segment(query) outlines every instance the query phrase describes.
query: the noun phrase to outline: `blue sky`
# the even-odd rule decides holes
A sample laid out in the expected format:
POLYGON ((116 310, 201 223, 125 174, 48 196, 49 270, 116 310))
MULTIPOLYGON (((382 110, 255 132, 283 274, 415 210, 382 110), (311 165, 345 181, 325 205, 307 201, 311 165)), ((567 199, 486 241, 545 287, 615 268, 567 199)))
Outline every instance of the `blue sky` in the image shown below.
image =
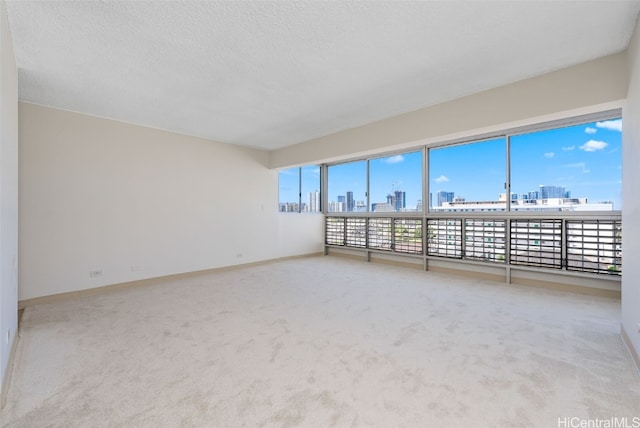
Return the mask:
POLYGON ((590 202, 614 201, 614 209, 621 209, 622 157, 622 135, 621 131, 622 121, 617 119, 569 127, 512 137, 512 146, 511 150, 512 166, 511 180, 512 192, 521 193, 533 190, 541 184, 564 186, 570 192, 572 197, 587 197, 590 202))
MULTIPOLYGON (((540 185, 564 186, 572 197, 586 197, 591 202, 614 201, 614 209, 621 209, 621 195, 622 152, 621 119, 616 119, 514 136, 511 137, 511 176, 512 192, 520 194, 538 190, 540 185)), ((430 150, 429 183, 434 205, 437 191, 453 192, 469 201, 497 200, 499 193, 503 193, 506 179, 506 145, 504 137, 491 140, 430 150)), ((422 198, 421 179, 422 153, 418 151, 399 155, 370 159, 370 203, 386 202, 386 196, 396 190, 406 191, 406 208, 415 208, 418 200, 422 198)), ((355 200, 366 200, 366 161, 359 161, 331 166, 329 172, 329 201, 337 201, 339 195, 346 195, 346 191, 353 191, 355 200)), ((297 182, 287 184, 287 172, 280 172, 280 201, 297 200, 297 182)), ((319 187, 319 178, 310 171, 303 175, 303 202, 307 193, 319 187)))
POLYGON ((304 166, 301 171, 301 182, 299 177, 300 175, 299 168, 295 168, 279 171, 279 198, 280 202, 298 202, 298 197, 299 187, 301 184, 302 192, 302 197, 303 203, 306 202, 308 193, 313 191, 320 190, 320 170, 318 166, 304 166))

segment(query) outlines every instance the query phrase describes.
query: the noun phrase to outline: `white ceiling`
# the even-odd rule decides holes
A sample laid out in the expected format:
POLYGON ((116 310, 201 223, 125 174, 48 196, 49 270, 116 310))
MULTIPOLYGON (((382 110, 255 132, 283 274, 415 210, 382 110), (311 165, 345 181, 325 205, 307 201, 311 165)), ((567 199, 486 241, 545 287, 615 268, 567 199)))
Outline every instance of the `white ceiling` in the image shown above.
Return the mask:
POLYGON ((279 148, 622 51, 627 47, 640 7, 639 1, 290 1, 231 1, 6 1, 19 73, 19 96, 21 100, 130 122, 228 143, 267 149, 279 148))

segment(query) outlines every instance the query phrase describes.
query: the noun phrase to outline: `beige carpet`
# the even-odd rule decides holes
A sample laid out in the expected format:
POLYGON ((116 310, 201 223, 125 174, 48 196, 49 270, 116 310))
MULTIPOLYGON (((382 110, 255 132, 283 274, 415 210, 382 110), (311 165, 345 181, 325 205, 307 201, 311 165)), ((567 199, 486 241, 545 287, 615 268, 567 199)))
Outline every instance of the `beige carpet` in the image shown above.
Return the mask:
POLYGON ((558 418, 604 419, 640 417, 640 378, 619 335, 620 301, 450 276, 329 256, 308 258, 224 271, 100 295, 29 307, 24 312, 7 405, 2 412, 2 427, 122 427, 353 426, 401 427, 434 426, 558 427, 558 418))

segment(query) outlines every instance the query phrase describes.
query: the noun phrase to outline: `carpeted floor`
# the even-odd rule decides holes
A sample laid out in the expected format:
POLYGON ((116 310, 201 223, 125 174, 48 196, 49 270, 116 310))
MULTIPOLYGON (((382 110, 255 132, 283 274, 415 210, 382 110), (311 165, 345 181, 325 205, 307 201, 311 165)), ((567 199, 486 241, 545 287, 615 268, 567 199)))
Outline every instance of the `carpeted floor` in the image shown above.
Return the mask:
POLYGON ((14 369, 6 406, 2 413, 2 427, 156 427, 367 426, 390 427, 444 426, 559 427, 559 418, 602 419, 640 417, 640 377, 619 335, 620 301, 609 299, 472 279, 334 257, 313 257, 212 273, 89 297, 27 307, 22 318, 14 369))

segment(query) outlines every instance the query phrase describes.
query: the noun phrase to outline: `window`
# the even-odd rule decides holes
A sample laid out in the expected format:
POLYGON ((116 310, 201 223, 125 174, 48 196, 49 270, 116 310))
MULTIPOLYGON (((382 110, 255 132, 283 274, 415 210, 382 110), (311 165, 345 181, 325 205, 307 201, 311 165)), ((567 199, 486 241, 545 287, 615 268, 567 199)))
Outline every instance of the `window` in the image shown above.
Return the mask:
POLYGON ((369 168, 370 184, 369 199, 370 203, 369 210, 373 212, 422 212, 422 152, 418 151, 369 160, 369 168))
POLYGON ((297 213, 304 212, 317 213, 321 211, 320 184, 320 166, 305 166, 281 170, 279 173, 279 212, 293 212, 297 213))
POLYGON ((510 141, 511 167, 511 211, 608 211, 621 209, 621 165, 622 161, 621 146, 621 119, 614 119, 524 134, 511 137, 510 141))
POLYGON ((300 168, 290 168, 279 172, 279 212, 300 212, 300 200, 299 187, 300 181, 299 172, 300 168))
POLYGON ((301 207, 301 212, 317 213, 321 211, 320 184, 320 166, 306 166, 301 168, 300 175, 301 173, 301 186, 300 184, 302 202, 301 207))
POLYGON ((506 211, 505 185, 506 179, 506 143, 504 137, 490 140, 437 148, 429 150, 429 210, 445 212, 488 211, 506 211))
POLYGON ((362 161, 352 162, 328 166, 328 212, 366 212, 366 202, 367 198, 366 193, 367 180, 366 161, 362 161))

